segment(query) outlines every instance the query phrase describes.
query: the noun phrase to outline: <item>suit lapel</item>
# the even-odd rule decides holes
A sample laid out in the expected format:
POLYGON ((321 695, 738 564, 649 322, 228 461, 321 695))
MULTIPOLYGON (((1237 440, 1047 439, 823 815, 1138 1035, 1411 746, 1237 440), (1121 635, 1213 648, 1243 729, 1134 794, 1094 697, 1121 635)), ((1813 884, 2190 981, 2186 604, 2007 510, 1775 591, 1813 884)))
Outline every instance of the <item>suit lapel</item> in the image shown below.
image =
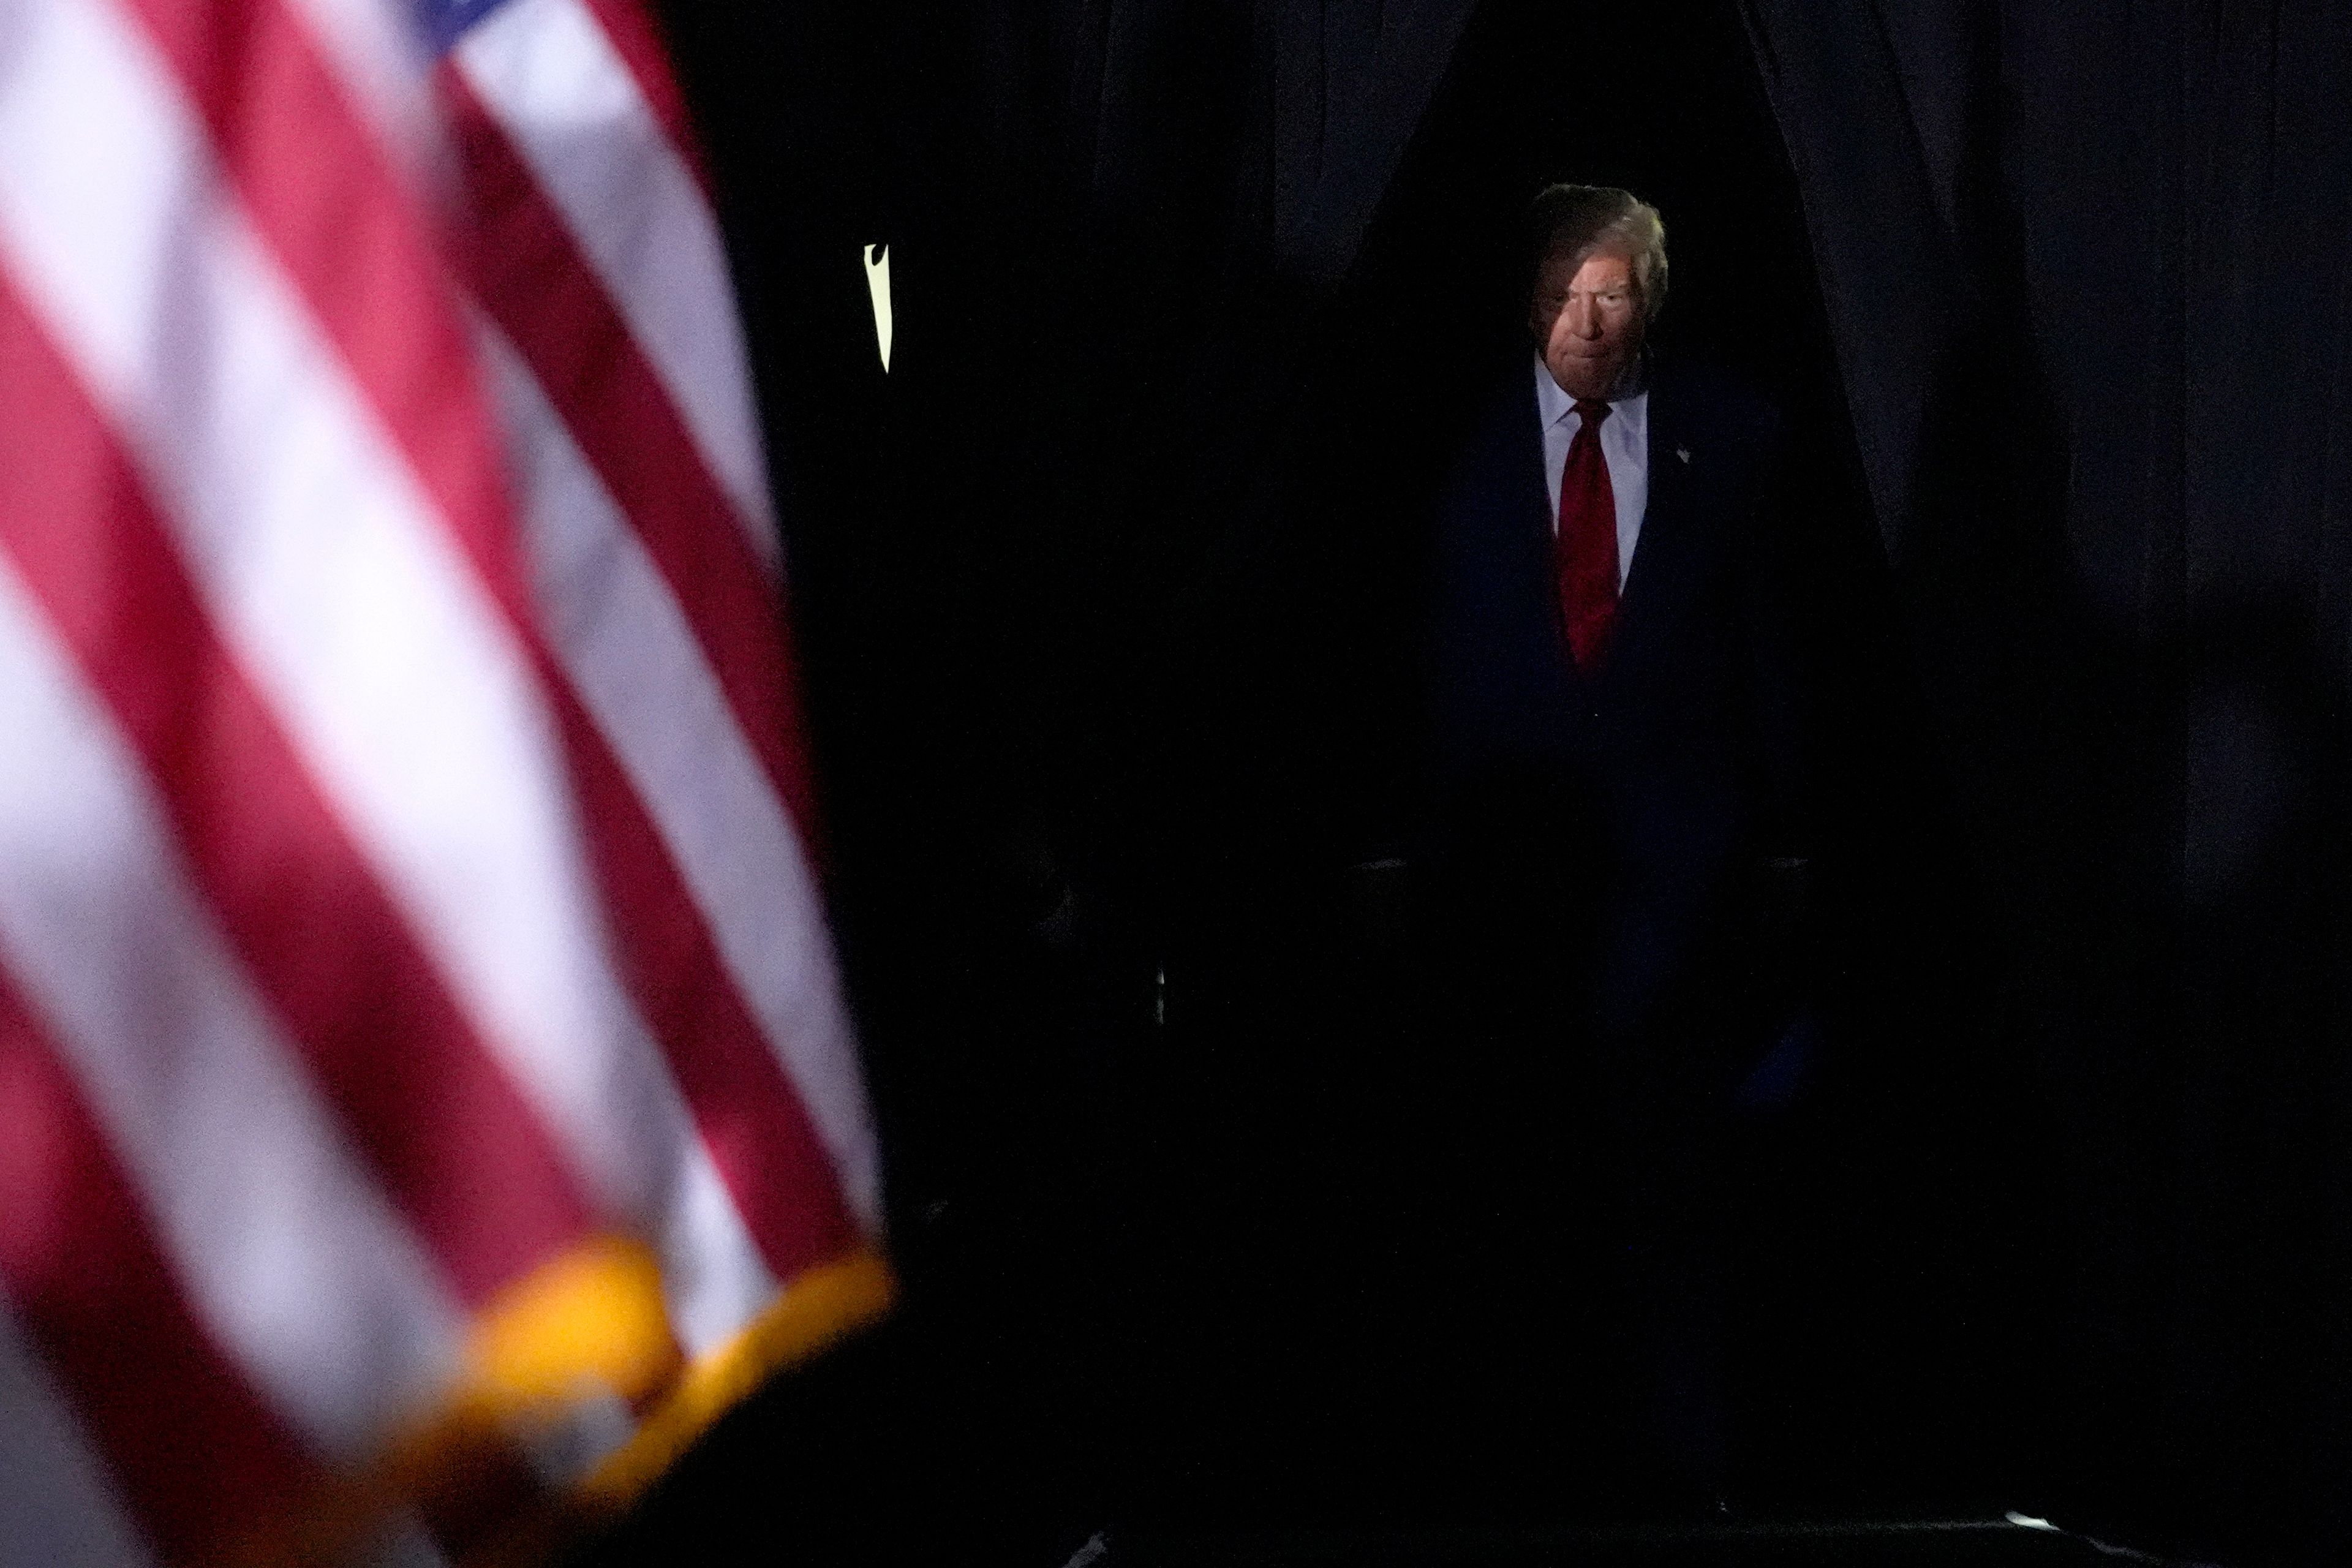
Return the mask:
POLYGON ((1704 510, 1696 502, 1708 471, 1708 454, 1694 444, 1671 382, 1661 377, 1651 391, 1648 425, 1648 491, 1643 523, 1619 607, 1608 667, 1613 678, 1637 672, 1660 637, 1679 616, 1689 597, 1704 510))
POLYGON ((1525 395, 1520 401, 1520 416, 1517 422, 1515 482, 1529 505, 1513 509, 1515 516, 1531 517, 1536 528, 1528 542, 1544 555, 1549 583, 1554 524, 1549 497, 1550 476, 1546 472, 1545 439, 1540 402, 1537 396, 1532 375, 1526 377, 1525 395))
POLYGON ((1523 395, 1518 401, 1519 414, 1513 426, 1511 484, 1516 496, 1504 515, 1519 520, 1520 532, 1512 546, 1531 571, 1528 580, 1539 585, 1540 615, 1552 646, 1561 651, 1563 667, 1566 644, 1561 625, 1555 573, 1555 524, 1549 492, 1541 405, 1531 374, 1522 377, 1523 395))

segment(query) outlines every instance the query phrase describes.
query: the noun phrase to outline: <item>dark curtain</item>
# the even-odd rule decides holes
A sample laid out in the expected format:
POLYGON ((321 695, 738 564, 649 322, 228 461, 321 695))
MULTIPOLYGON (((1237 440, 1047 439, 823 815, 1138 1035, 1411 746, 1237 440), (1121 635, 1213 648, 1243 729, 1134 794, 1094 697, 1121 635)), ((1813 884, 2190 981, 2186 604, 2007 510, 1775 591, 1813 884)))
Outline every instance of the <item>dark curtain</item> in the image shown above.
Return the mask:
POLYGON ((2352 1399, 2347 954, 2347 531, 2352 500, 2352 11, 2335 4, 1748 2, 1744 10, 1797 172, 1870 486, 1936 729, 1996 930, 1998 1010, 1985 1044, 2032 1119, 2029 1332, 2007 1377, 2014 1435, 2052 1512, 2233 1561, 2342 1562, 2352 1550, 2346 1415, 2352 1399))
POLYGON ((752 1531, 814 1560, 1057 1562, 1104 1523, 1457 1521, 1483 1505, 1437 1473, 1509 1451, 1515 1436, 1447 1387, 1482 1321, 1433 1289, 1400 1307, 1422 1247, 1414 1076, 1444 1061, 1444 1001, 1418 986, 1412 900, 1358 875, 1412 837, 1417 532, 1484 353, 1515 330, 1516 215, 1545 180, 1600 177, 1655 195, 1675 235, 1676 298, 1660 329, 1764 386, 1790 412, 1817 504, 1801 550, 1822 767, 1824 1071, 1757 1190, 1777 1298, 1749 1359, 1785 1424, 1759 1440, 1784 1506, 2030 1509, 2244 1561, 2343 1558, 2351 1443, 2342 999, 2348 470, 2345 376, 2352 331, 2352 13, 2159 4, 1673 0, 1622 8, 1513 0, 978 0, 926 5, 666 5, 717 179, 775 454, 825 804, 834 912, 883 1118, 906 1309, 885 1334, 751 1406, 707 1443, 609 1552, 653 1561, 752 1531), (875 358, 859 247, 889 246, 898 333, 887 377, 875 358))

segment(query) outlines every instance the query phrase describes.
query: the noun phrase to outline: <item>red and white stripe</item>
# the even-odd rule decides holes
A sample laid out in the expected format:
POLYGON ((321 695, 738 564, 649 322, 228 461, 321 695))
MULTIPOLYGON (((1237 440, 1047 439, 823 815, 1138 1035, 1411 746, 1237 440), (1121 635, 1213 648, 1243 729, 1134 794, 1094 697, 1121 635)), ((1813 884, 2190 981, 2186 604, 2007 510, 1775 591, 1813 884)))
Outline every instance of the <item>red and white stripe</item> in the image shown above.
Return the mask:
POLYGON ((593 8, 584 0, 509 0, 467 34, 453 52, 454 75, 504 132, 548 205, 586 258, 589 277, 625 322, 658 390, 675 410, 695 459, 716 481, 750 550, 772 565, 778 554, 744 355, 729 291, 722 237, 683 147, 656 114, 647 89, 675 100, 662 72, 657 55, 629 59, 606 26, 635 16, 625 0, 593 8))
POLYGON ((877 1241, 880 1170, 808 846, 812 803, 760 435, 718 226, 657 40, 635 0, 507 0, 436 64, 392 0, 0 0, 0 1563, 186 1560, 264 1524, 432 1406, 459 1373, 468 1316, 534 1267, 615 1223, 646 1237, 662 1263, 675 1335, 691 1357, 714 1352, 787 1295, 799 1273, 877 1241))
POLYGON ((627 0, 509 0, 460 41, 443 71, 461 156, 486 231, 473 277, 489 324, 499 388, 529 467, 527 529, 540 602, 557 659, 656 829, 684 898, 675 918, 707 927, 713 958, 845 1187, 848 1207, 869 1226, 878 1215, 878 1165, 801 832, 809 812, 764 473, 719 235, 692 166, 656 107, 676 100, 656 57, 614 41, 644 34, 627 0))

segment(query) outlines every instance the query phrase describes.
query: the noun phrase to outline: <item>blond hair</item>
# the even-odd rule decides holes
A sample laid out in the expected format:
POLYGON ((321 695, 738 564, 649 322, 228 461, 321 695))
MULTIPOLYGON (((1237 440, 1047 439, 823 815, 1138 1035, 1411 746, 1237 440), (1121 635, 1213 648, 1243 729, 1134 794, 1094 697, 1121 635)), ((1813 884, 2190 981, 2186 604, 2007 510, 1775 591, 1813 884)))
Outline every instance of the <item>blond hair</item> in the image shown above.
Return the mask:
POLYGON ((1622 253, 1629 258, 1645 323, 1655 318, 1665 300, 1668 275, 1663 219, 1656 208, 1621 188, 1556 183, 1538 195, 1530 209, 1532 248, 1531 277, 1537 276, 1553 257, 1567 253, 1577 264, 1596 252, 1622 253))

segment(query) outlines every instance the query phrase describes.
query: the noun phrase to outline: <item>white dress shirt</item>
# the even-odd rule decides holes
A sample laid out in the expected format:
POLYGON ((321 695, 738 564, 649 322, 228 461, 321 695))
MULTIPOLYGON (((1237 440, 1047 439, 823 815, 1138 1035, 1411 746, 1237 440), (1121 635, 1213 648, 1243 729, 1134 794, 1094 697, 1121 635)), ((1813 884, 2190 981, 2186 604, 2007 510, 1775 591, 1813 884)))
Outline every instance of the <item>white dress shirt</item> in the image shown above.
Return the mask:
MULTIPOLYGON (((1647 389, 1610 402, 1612 416, 1600 426, 1599 439, 1612 489, 1616 512, 1619 588, 1622 593, 1632 564, 1646 508, 1648 470, 1647 389)), ((1574 410, 1575 400, 1560 388, 1538 355, 1534 367, 1552 529, 1558 531, 1562 471, 1571 441, 1584 421, 1574 410)))

